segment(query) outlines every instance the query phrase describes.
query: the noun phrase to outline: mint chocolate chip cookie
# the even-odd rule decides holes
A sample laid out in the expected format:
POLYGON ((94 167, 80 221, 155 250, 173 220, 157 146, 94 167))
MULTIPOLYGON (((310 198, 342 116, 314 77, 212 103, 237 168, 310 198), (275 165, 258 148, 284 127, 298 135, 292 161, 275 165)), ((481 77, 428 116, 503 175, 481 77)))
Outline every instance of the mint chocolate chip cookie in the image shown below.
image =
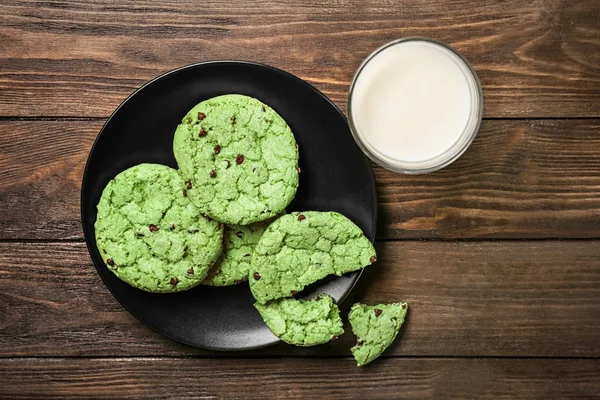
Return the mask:
POLYGON ((329 342, 344 332, 342 320, 339 315, 339 309, 328 294, 320 294, 315 300, 300 300, 292 298, 288 298, 270 301, 266 304, 255 303, 256 308, 271 331, 278 337, 286 343, 299 346, 312 346, 329 342))
POLYGON ((173 145, 174 154, 185 182, 188 196, 196 206, 213 219, 232 225, 245 225, 270 218, 282 212, 294 197, 298 186, 298 151, 292 131, 283 119, 272 109, 258 100, 247 96, 232 94, 209 99, 200 103, 190 110, 176 130, 173 145))
POLYGON ((130 285, 145 291, 161 293, 182 291, 195 286, 203 280, 222 252, 223 225, 202 216, 199 209, 190 202, 183 188, 183 182, 177 171, 166 166, 153 164, 141 164, 128 169, 115 177, 105 188, 100 199, 95 229, 97 247, 107 267, 118 277, 130 285))
POLYGON ((260 238, 270 223, 270 220, 244 226, 240 225, 225 226, 223 251, 220 257, 206 279, 202 283, 203 285, 218 286, 225 286, 237 284, 248 280, 248 275, 253 251, 260 238))
POLYGON ((337 212, 323 212, 309 211, 292 213, 281 217, 272 223, 267 229, 256 246, 252 258, 249 281, 252 294, 259 303, 263 304, 269 300, 292 296, 310 284, 331 275, 340 275, 357 270, 372 263, 377 259, 373 245, 364 235, 360 228, 347 218, 337 212))
POLYGON ((403 323, 408 307, 406 303, 401 303, 383 304, 372 306, 357 303, 352 306, 348 318, 353 332, 357 337, 357 344, 351 349, 358 366, 362 366, 371 362, 381 355, 385 350, 393 341, 397 335, 403 323))

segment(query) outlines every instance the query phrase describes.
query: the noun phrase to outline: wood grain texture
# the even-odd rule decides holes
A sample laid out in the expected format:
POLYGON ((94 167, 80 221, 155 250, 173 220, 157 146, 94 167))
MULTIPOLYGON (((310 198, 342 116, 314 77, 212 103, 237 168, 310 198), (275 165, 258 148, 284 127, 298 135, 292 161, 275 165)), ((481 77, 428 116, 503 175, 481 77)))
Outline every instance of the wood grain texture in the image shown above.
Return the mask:
MULTIPOLYGON (((455 163, 439 172, 418 176, 406 176, 375 167, 379 205, 379 238, 421 239, 514 238, 600 238, 600 120, 553 120, 533 121, 496 120, 484 122, 477 138, 469 150, 455 163)), ((81 179, 88 154, 102 121, 0 121, 0 170, 0 202, 3 210, 0 214, 0 239, 82 239, 79 209, 81 179)))
POLYGON ((486 117, 600 117, 600 3, 594 0, 567 2, 560 0, 520 0, 473 2, 468 0, 394 1, 367 2, 359 0, 329 2, 306 0, 223 1, 122 1, 66 1, 4 0, 0 4, 0 116, 108 116, 120 102, 145 82, 171 69, 200 61, 222 59, 242 59, 265 63, 290 71, 316 86, 343 108, 350 80, 358 65, 371 51, 390 40, 410 36, 429 36, 452 44, 470 60, 480 77, 484 90, 486 117))
MULTIPOLYGON (((358 285, 342 305, 343 318, 352 303, 359 301, 374 304, 385 302, 406 301, 410 304, 408 319, 400 339, 386 354, 401 356, 487 356, 600 357, 600 241, 504 241, 498 242, 382 242, 378 244, 378 263, 366 269, 358 285)), ((201 355, 213 357, 288 356, 325 357, 347 355, 355 340, 348 327, 338 341, 312 348, 296 348, 282 344, 253 352, 221 353, 204 351, 180 345, 143 326, 123 309, 104 286, 91 263, 84 243, 0 243, 0 357, 35 356, 158 356, 201 355)))
POLYGON ((38 398, 66 399, 71 398, 145 398, 162 399, 183 398, 206 399, 334 399, 479 399, 594 399, 600 392, 600 360, 464 359, 408 359, 384 359, 364 368, 357 368, 352 359, 289 359, 247 360, 242 364, 237 360, 195 359, 50 359, 0 360, 0 395, 3 399, 38 398))

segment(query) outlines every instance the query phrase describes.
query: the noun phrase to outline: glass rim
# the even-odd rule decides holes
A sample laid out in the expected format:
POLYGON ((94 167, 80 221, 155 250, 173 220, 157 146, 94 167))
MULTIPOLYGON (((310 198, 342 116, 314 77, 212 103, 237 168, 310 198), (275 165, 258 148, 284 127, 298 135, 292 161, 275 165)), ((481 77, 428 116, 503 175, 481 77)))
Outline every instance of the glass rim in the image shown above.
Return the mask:
POLYGON ((347 98, 348 125, 355 141, 367 157, 384 168, 397 172, 408 174, 421 174, 436 171, 449 165, 461 156, 471 144, 478 133, 483 114, 483 96, 481 84, 475 71, 466 58, 454 48, 447 44, 431 38, 416 36, 393 40, 382 45, 367 56, 362 62, 353 76, 347 98), (440 154, 430 159, 419 161, 405 161, 394 159, 379 152, 367 141, 355 124, 352 109, 352 100, 355 87, 360 74, 373 58, 385 50, 396 45, 411 41, 424 42, 439 46, 448 51, 456 57, 454 61, 458 62, 465 68, 461 68, 465 74, 468 82, 471 95, 471 111, 465 127, 458 140, 450 147, 440 154))

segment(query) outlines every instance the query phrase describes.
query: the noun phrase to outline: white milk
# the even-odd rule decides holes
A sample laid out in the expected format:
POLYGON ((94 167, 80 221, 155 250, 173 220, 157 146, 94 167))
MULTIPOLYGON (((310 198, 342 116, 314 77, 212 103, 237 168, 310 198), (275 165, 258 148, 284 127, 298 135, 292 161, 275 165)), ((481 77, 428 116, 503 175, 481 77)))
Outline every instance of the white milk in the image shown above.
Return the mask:
POLYGON ((468 67, 456 54, 442 46, 427 41, 413 40, 397 43, 383 49, 368 61, 355 80, 351 96, 350 110, 352 121, 363 143, 371 152, 399 162, 420 162, 429 160, 446 152, 457 142, 465 130, 470 119, 474 86, 468 67))

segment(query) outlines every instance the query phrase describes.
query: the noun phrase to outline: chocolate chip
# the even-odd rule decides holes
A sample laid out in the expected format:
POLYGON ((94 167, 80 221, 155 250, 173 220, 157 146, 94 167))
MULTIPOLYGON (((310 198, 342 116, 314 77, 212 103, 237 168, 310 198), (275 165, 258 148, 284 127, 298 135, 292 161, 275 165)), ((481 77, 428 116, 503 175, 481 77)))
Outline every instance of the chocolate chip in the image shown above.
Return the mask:
POLYGON ((373 263, 377 260, 377 257, 376 256, 372 256, 370 259, 370 262, 373 263))
POLYGON ((215 178, 216 176, 217 175, 215 170, 211 170, 209 175, 210 175, 211 178, 215 178))
POLYGON ((155 232, 159 230, 159 229, 156 225, 152 224, 149 225, 149 229, 151 232, 155 232))
POLYGON ((382 310, 380 309, 375 309, 374 312, 376 317, 378 317, 382 314, 382 310))
POLYGON ((236 118, 237 117, 233 116, 230 118, 232 125, 235 125, 236 123, 236 118))
POLYGON ((107 251, 104 249, 102 249, 103 253, 106 254, 107 254, 107 251))
POLYGON ((192 266, 191 269, 190 267, 187 271, 188 274, 192 275, 194 274, 194 270, 192 266))
POLYGON ((174 277, 170 279, 170 283, 172 286, 176 286, 179 282, 179 279, 176 277, 174 277))
POLYGON ((236 164, 240 165, 241 164, 244 162, 244 156, 242 154, 238 154, 236 157, 236 164))
POLYGON ((301 169, 299 166, 297 169, 298 174, 299 173, 301 173, 301 169))
POLYGON ((183 196, 186 197, 188 196, 187 190, 185 189, 183 189, 183 196))
POLYGON ((405 304, 402 304, 402 309, 406 309, 407 308, 407 304, 403 303, 405 304))
POLYGON ((199 137, 205 137, 207 135, 207 131, 203 128, 201 128, 199 132, 199 137))
POLYGON ((306 218, 303 214, 299 214, 298 217, 298 221, 302 221, 306 219, 306 218))
POLYGON ((246 253, 245 255, 244 253, 244 257, 248 257, 252 255, 250 253, 246 253))
POLYGON ((111 266, 114 266, 114 260, 112 258, 108 258, 106 261, 107 264, 111 266))
POLYGON ((172 224, 170 228, 171 231, 175 229, 175 224, 172 224))
POLYGON ((226 169, 230 167, 231 164, 229 160, 225 160, 227 164, 226 169))
POLYGON ((138 232, 136 234, 137 237, 143 237, 146 235, 142 234, 144 233, 138 232))
POLYGON ((200 121, 206 118, 206 115, 204 113, 200 112, 198 112, 197 117, 198 120, 200 121))
POLYGON ((215 154, 219 154, 221 150, 221 149, 220 145, 215 145, 213 149, 215 153, 215 154))
POLYGON ((258 272, 254 272, 253 276, 255 280, 260 280, 260 278, 261 278, 259 273, 258 272))
POLYGON ((272 122, 272 120, 266 119, 265 118, 265 122, 270 123, 272 122))
POLYGON ((297 293, 297 291, 295 290, 291 290, 290 292, 292 296, 295 296, 297 293))
POLYGON ((188 190, 191 189, 192 189, 192 183, 191 179, 189 179, 185 181, 186 187, 188 190))
POLYGON ((256 168, 253 168, 252 170, 253 174, 256 170, 256 168))

